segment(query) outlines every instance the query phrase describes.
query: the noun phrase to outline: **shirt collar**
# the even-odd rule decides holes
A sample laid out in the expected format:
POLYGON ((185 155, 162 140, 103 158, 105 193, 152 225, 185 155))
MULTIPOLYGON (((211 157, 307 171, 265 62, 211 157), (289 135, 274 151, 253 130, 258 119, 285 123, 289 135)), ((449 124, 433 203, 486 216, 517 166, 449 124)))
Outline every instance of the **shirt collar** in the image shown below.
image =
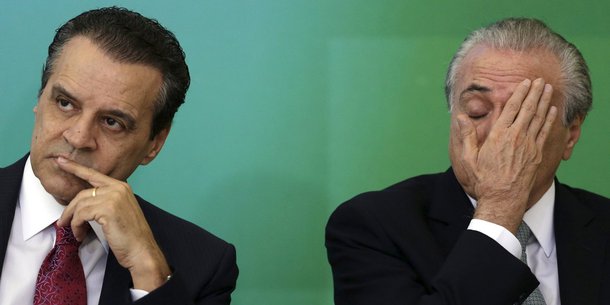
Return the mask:
MULTIPOLYGON (((538 202, 535 203, 524 215, 523 220, 530 228, 548 258, 549 258, 555 249, 554 222, 555 185, 554 180, 549 188, 543 195, 538 202)), ((467 194, 468 197, 475 208, 477 203, 476 200, 467 194)))
POLYGON ((554 224, 554 217, 555 189, 555 183, 554 180, 549 188, 537 203, 530 208, 524 215, 524 221, 530 228, 543 249, 547 257, 549 257, 555 249, 554 224))
MULTIPOLYGON (((23 239, 27 240, 45 229, 59 219, 65 207, 56 201, 54 197, 46 191, 40 181, 35 175, 32 169, 29 156, 25 164, 19 199, 19 203, 21 210, 21 219, 23 239)), ((89 223, 95 235, 101 243, 108 254, 109 249, 107 241, 99 224, 91 220, 89 223)))

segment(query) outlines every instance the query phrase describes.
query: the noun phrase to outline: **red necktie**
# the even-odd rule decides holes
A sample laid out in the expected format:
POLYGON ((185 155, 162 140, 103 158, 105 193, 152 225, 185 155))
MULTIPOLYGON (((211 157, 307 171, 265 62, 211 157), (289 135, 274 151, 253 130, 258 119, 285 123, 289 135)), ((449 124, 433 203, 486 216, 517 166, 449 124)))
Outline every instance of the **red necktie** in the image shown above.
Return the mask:
POLYGON ((57 236, 55 246, 46 257, 42 264, 37 278, 36 287, 34 298, 34 305, 87 305, 86 284, 82 265, 78 255, 78 251, 80 244, 74 236, 70 226, 60 227, 54 224, 57 236))

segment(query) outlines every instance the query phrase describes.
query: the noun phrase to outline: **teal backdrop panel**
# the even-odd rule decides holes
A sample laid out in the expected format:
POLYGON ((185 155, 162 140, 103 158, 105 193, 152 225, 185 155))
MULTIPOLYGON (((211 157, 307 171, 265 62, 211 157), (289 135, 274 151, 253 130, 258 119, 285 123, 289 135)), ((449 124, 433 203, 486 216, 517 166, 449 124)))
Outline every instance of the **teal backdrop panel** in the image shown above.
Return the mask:
POLYGON ((136 192, 169 211, 205 228, 236 245, 241 273, 233 304, 307 305, 332 303, 332 280, 324 249, 324 227, 329 215, 338 204, 363 191, 382 188, 410 176, 445 170, 449 164, 447 154, 449 118, 443 94, 443 78, 450 58, 468 31, 509 15, 539 17, 579 47, 589 63, 594 86, 594 108, 584 124, 582 136, 571 160, 562 164, 557 177, 564 182, 610 197, 610 56, 610 17, 610 1, 381 1, 360 0, 167 1, 143 1, 3 1, 0 16, 0 164, 4 167, 24 155, 28 150, 42 65, 55 29, 66 20, 87 9, 110 5, 125 6, 157 19, 176 34, 184 47, 193 80, 186 102, 178 112, 166 146, 155 162, 138 170, 129 180, 136 192))

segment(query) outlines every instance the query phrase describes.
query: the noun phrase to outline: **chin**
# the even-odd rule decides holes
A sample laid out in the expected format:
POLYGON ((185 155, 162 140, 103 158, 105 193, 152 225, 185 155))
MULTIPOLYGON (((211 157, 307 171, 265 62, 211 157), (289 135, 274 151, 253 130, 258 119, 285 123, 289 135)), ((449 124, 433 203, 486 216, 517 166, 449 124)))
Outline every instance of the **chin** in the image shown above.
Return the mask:
POLYGON ((78 193, 84 189, 84 187, 77 187, 79 188, 71 187, 67 188, 63 187, 65 188, 53 188, 47 189, 47 193, 48 192, 55 198, 57 202, 63 205, 67 205, 75 198, 78 193))
POLYGON ((71 175, 58 173, 58 174, 51 175, 39 177, 42 184, 46 191, 50 194, 61 204, 66 205, 82 190, 89 187, 88 183, 71 175))

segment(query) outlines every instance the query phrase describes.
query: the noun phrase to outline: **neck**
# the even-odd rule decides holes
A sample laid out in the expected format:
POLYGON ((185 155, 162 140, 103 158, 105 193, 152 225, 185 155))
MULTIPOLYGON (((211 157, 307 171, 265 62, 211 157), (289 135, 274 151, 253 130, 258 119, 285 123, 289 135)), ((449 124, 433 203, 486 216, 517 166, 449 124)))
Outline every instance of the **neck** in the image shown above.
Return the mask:
POLYGON ((551 186, 553 182, 553 179, 541 184, 539 187, 534 186, 534 187, 530 195, 526 209, 527 210, 528 210, 538 202, 551 186))

